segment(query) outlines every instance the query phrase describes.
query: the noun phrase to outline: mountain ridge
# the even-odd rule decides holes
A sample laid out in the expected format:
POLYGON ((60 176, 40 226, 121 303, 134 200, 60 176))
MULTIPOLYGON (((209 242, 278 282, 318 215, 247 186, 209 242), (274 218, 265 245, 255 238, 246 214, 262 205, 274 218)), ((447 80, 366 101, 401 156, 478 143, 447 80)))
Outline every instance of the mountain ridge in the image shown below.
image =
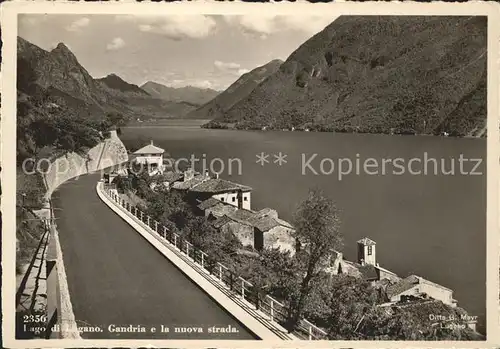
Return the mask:
POLYGON ((222 92, 213 99, 188 114, 185 117, 195 119, 214 119, 220 116, 241 100, 250 94, 257 86, 271 75, 276 72, 283 61, 275 59, 242 75, 224 91, 222 92))
POLYGON ((208 88, 201 88, 193 86, 175 87, 168 86, 154 81, 148 81, 139 87, 154 97, 168 101, 175 102, 185 102, 189 104, 199 106, 209 101, 219 94, 219 91, 208 88))
POLYGON ((119 113, 129 119, 144 118, 182 117, 195 107, 185 103, 171 102, 154 98, 137 86, 129 83, 113 73, 103 78, 95 79, 90 74, 79 62, 77 58, 73 53, 64 43, 59 43, 52 51, 46 51, 21 37, 18 37, 18 90, 27 95, 48 95, 62 105, 73 109, 76 113, 98 119, 103 119, 107 113, 119 113))
POLYGON ((277 71, 260 84, 247 96, 214 120, 212 125, 233 124, 242 129, 305 129, 323 131, 415 134, 448 134, 460 136, 475 136, 484 131, 486 124, 486 18, 478 16, 428 17, 420 16, 341 16, 323 30, 306 41, 290 55, 277 71), (366 35, 359 36, 360 31, 366 35))
POLYGON ((108 88, 112 90, 118 90, 122 92, 122 93, 143 96, 151 96, 150 94, 142 89, 138 86, 134 84, 129 83, 124 80, 115 73, 111 73, 106 76, 101 78, 95 79, 99 82, 103 84, 108 88))

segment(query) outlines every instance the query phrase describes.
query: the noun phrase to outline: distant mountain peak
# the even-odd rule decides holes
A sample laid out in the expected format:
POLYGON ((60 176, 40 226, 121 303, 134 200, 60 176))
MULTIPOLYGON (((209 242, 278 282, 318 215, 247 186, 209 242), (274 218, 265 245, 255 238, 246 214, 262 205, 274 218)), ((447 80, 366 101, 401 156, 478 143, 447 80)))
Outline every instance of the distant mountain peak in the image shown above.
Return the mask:
POLYGON ((199 119, 213 119, 221 116, 234 105, 246 97, 263 81, 278 70, 283 61, 279 59, 275 59, 242 75, 232 84, 225 90, 216 97, 202 106, 188 114, 188 118, 199 119))
POLYGON ((61 43, 49 52, 18 36, 17 55, 17 88, 20 94, 27 100, 44 92, 52 102, 69 110, 80 117, 90 117, 98 120, 110 112, 114 113, 118 112, 128 118, 148 118, 157 117, 161 118, 176 117, 181 117, 196 107, 185 103, 168 102, 153 97, 136 85, 130 84, 114 73, 100 79, 94 79, 78 61, 67 45, 61 43))
POLYGON ((97 80, 106 86, 111 89, 118 90, 122 92, 137 93, 141 95, 149 95, 149 93, 138 86, 127 82, 115 73, 111 73, 106 76, 97 80))
POLYGON ((50 50, 50 55, 53 56, 57 57, 61 57, 69 62, 77 63, 78 61, 76 57, 72 51, 65 44, 61 42, 51 51, 50 50))
POLYGON ((62 52, 74 54, 72 52, 64 43, 60 42, 61 43, 58 43, 56 47, 51 51, 53 52, 62 52))
POLYGON ((187 86, 176 88, 152 81, 149 81, 140 86, 152 96, 168 101, 183 102, 197 106, 204 104, 218 95, 219 91, 208 88, 201 88, 193 86, 187 86))

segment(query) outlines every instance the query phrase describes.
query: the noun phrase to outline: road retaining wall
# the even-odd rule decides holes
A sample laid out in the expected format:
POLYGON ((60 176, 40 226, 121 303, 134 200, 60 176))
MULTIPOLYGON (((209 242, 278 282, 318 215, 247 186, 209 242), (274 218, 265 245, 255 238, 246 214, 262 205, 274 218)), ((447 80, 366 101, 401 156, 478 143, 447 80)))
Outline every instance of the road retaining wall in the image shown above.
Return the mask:
MULTIPOLYGON (((61 248, 58 237, 57 226, 54 216, 52 204, 50 199, 53 193, 60 185, 73 178, 107 168, 128 161, 128 155, 125 147, 115 131, 111 131, 109 138, 89 150, 87 154, 83 156, 74 152, 60 157, 53 162, 43 177, 46 188, 46 204, 44 208, 35 212, 40 219, 47 223, 48 237, 41 256, 39 252, 33 257, 36 262, 32 264, 43 272, 35 272, 31 267, 26 271, 27 285, 36 284, 36 291, 29 295, 29 299, 23 298, 23 308, 31 309, 35 312, 44 312, 47 316, 47 330, 45 334, 45 338, 55 338, 76 339, 81 338, 77 329, 71 304, 61 248), (51 331, 55 324, 60 331, 51 331)), ((25 289, 17 290, 21 295, 26 294, 25 289)))

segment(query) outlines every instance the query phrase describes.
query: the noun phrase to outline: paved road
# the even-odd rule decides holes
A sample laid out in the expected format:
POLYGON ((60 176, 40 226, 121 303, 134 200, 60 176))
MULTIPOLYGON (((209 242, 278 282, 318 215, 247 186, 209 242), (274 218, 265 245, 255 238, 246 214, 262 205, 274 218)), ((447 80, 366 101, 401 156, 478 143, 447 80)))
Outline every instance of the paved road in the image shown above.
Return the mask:
POLYGON ((57 222, 71 299, 78 326, 97 325, 103 329, 103 333, 85 332, 82 338, 99 338, 122 339, 129 338, 146 339, 153 338, 164 339, 169 338, 182 339, 255 339, 254 335, 223 309, 180 271, 98 198, 94 187, 100 175, 91 175, 67 182, 53 195, 54 206, 63 210, 56 209, 57 222), (125 326, 134 325, 141 325, 147 332, 109 332, 109 325, 125 326), (212 326, 237 329, 238 333, 207 333, 212 326), (190 329, 191 333, 173 333, 175 326, 202 329, 203 333, 190 329), (171 328, 169 333, 159 333, 161 325, 171 328), (152 334, 150 330, 152 326, 157 327, 157 332, 152 334))

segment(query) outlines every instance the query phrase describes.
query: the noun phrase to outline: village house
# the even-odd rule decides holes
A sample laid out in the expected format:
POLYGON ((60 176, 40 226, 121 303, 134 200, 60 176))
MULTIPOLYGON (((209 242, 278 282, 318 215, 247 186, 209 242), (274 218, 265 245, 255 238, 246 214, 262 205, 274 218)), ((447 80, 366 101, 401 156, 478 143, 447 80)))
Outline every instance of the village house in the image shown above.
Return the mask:
POLYGON ((293 236, 294 229, 291 224, 279 218, 276 210, 268 208, 264 208, 256 213, 250 220, 254 228, 255 248, 259 250, 266 248, 278 248, 282 251, 288 251, 292 254, 295 254, 296 244, 296 240, 293 236))
POLYGON ((332 274, 345 274, 361 278, 369 282, 375 287, 383 289, 387 297, 388 303, 396 303, 413 299, 425 299, 429 298, 440 301, 453 307, 457 306, 457 301, 453 299, 453 291, 450 289, 415 275, 411 275, 403 279, 396 274, 380 266, 376 258, 376 242, 366 237, 357 241, 358 258, 357 262, 353 262, 345 260, 341 251, 336 253, 326 271, 332 274))
POLYGON ((150 176, 160 173, 160 174, 164 172, 164 165, 163 163, 165 150, 161 148, 154 145, 152 140, 151 143, 139 149, 133 153, 134 157, 133 162, 137 165, 145 166, 150 176))
POLYGON ((251 192, 252 188, 217 177, 215 178, 210 178, 190 188, 190 194, 196 197, 197 200, 203 201, 212 198, 234 206, 240 209, 251 210, 251 192))
POLYGON ((167 171, 162 174, 161 179, 163 185, 166 189, 170 189, 173 184, 178 181, 180 181, 184 178, 184 174, 179 172, 171 171, 167 171))
POLYGON ((327 269, 327 271, 333 274, 346 274, 357 277, 361 277, 365 280, 370 282, 374 285, 381 280, 389 280, 393 282, 398 282, 401 278, 394 273, 380 266, 376 258, 376 242, 366 237, 357 241, 357 262, 353 262, 345 260, 341 252, 337 252, 332 261, 327 269))
POLYGON ((418 298, 431 298, 442 302, 450 306, 455 307, 457 306, 457 301, 453 297, 453 291, 450 289, 415 275, 411 275, 396 283, 388 285, 386 288, 386 292, 389 302, 396 303, 408 298, 410 296, 418 298))
POLYGON ((190 192, 196 186, 211 178, 206 174, 200 174, 195 172, 193 168, 187 168, 182 174, 182 179, 177 180, 172 182, 170 186, 171 189, 186 192, 190 192))
POLYGON ((239 209, 234 206, 227 203, 221 201, 210 196, 210 198, 201 202, 197 205, 198 213, 201 215, 203 215, 209 219, 216 219, 233 212, 239 209))
POLYGON ((225 215, 213 221, 212 225, 223 234, 231 234, 237 237, 243 246, 249 246, 255 248, 255 242, 254 227, 250 224, 249 219, 254 213, 248 210, 237 209, 232 212, 225 215))

